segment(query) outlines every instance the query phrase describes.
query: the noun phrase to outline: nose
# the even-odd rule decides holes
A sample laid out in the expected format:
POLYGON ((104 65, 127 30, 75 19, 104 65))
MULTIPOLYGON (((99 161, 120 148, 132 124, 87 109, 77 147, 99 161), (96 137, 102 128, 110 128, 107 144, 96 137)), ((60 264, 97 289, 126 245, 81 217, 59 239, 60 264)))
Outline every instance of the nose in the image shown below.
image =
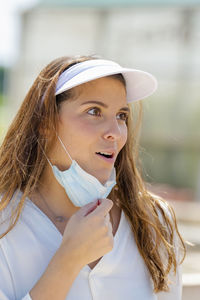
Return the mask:
POLYGON ((108 121, 105 125, 105 129, 103 134, 103 138, 106 139, 111 140, 115 141, 113 140, 118 140, 121 136, 122 134, 121 129, 118 122, 116 118, 113 121, 113 119, 108 121))

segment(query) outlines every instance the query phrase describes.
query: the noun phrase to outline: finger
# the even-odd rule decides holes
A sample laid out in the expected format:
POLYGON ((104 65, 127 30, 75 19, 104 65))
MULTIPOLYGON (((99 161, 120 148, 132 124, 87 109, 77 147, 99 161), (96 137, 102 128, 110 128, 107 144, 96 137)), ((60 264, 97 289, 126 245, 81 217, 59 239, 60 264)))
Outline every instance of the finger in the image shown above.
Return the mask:
POLYGON ((100 199, 100 203, 96 208, 90 215, 98 215, 104 217, 108 214, 111 209, 113 205, 113 201, 109 199, 100 199))
POLYGON ((110 214, 108 213, 104 218, 104 222, 107 227, 110 221, 110 214))
POLYGON ((78 216, 87 216, 91 212, 96 209, 96 208, 98 205, 98 200, 96 200, 94 201, 89 203, 81 207, 76 214, 78 216))
POLYGON ((104 220, 105 224, 108 228, 108 233, 109 235, 113 235, 113 228, 112 224, 110 220, 110 216, 109 212, 106 216, 105 218, 104 216, 104 220))
POLYGON ((111 222, 109 222, 108 227, 108 229, 109 235, 113 235, 113 228, 111 222))

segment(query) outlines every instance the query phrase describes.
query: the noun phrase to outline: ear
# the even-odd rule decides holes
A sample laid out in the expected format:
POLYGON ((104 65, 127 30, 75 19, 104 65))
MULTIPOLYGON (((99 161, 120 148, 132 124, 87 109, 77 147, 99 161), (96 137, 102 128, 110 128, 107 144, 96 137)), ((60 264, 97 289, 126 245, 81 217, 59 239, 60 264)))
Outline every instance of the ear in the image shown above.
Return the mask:
POLYGON ((45 139, 49 139, 50 140, 55 138, 56 134, 57 130, 56 132, 57 122, 55 126, 53 125, 55 124, 50 124, 50 122, 44 122, 46 121, 42 122, 42 120, 39 126, 39 129, 38 129, 40 137, 41 137, 45 139))
POLYGON ((40 136, 46 139, 50 138, 51 136, 52 138, 52 130, 48 129, 50 128, 45 128, 42 126, 39 127, 39 132, 40 136))

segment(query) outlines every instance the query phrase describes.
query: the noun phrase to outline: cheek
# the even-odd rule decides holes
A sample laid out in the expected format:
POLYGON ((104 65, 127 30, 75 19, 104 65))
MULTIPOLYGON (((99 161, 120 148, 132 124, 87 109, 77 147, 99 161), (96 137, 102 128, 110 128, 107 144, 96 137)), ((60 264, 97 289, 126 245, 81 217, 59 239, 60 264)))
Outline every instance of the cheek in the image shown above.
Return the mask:
POLYGON ((126 126, 122 128, 121 133, 120 147, 120 151, 126 143, 127 141, 127 127, 126 126))
POLYGON ((126 144, 128 133, 127 127, 125 127, 127 126, 123 127, 122 132, 122 140, 121 138, 122 142, 121 140, 122 146, 122 147, 126 144))
POLYGON ((89 122, 83 121, 79 121, 76 127, 76 129, 80 138, 85 140, 89 142, 90 140, 94 140, 98 135, 99 129, 98 131, 98 127, 93 124, 92 124, 89 122))
POLYGON ((79 147, 81 145, 82 141, 87 141, 88 145, 90 141, 90 140, 95 139, 93 138, 97 136, 96 131, 96 127, 91 125, 90 123, 85 121, 80 118, 75 118, 77 117, 72 118, 69 117, 68 119, 63 121, 61 124, 60 129, 65 138, 71 142, 78 143, 79 147))

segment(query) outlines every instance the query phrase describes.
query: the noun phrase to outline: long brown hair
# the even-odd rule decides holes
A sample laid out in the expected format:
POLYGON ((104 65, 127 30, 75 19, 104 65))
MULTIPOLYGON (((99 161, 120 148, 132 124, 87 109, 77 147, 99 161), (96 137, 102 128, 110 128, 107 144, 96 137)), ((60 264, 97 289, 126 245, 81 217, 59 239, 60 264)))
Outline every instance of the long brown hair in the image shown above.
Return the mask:
MULTIPOLYGON (((55 92, 56 84, 59 76, 62 72, 74 64, 83 61, 96 58, 89 56, 83 56, 79 57, 65 57, 59 58, 53 61, 44 68, 38 76, 30 89, 21 106, 6 135, 0 148, 0 192, 2 196, 0 204, 0 211, 7 207, 11 200, 16 190, 22 190, 23 194, 18 204, 10 217, 11 222, 8 228, 3 233, 1 237, 5 236, 16 224, 22 211, 25 199, 30 196, 37 187, 46 163, 46 159, 40 146, 47 152, 51 146, 55 137, 53 133, 51 140, 47 140, 41 132, 54 128, 56 128, 59 105, 59 101, 65 100, 71 96, 70 91, 66 93, 62 100, 62 96, 55 98, 55 92)), ((178 265, 174 240, 176 235, 182 245, 183 253, 185 257, 185 245, 178 231, 175 216, 173 210, 165 201, 154 196, 148 192, 142 179, 139 170, 138 161, 138 136, 141 120, 141 101, 134 104, 134 108, 129 104, 132 113, 128 119, 127 123, 128 131, 128 137, 127 142, 119 154, 115 163, 117 178, 117 188, 113 189, 109 197, 118 203, 123 210, 130 225, 138 248, 152 279, 155 292, 164 291, 168 290, 168 276, 171 269, 176 273, 177 263, 178 265), (162 260, 164 255, 166 261, 162 260)))

